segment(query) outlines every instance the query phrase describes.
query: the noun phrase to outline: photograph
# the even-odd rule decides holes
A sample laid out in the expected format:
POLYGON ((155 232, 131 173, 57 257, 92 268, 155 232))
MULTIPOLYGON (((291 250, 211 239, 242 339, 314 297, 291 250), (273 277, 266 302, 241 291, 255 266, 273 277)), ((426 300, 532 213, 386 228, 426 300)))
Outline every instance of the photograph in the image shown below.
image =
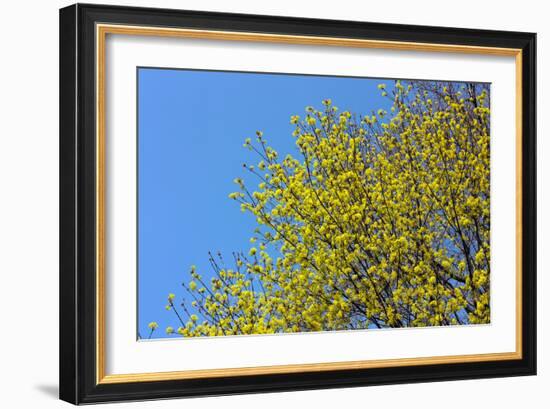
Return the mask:
MULTIPOLYGON (((413 384, 418 396, 426 396, 420 383, 537 375, 537 35, 526 22, 484 25, 490 10, 484 7, 482 24, 466 24, 479 15, 460 10, 430 22, 411 18, 376 19, 374 14, 318 13, 309 8, 294 16, 281 12, 179 9, 74 3, 59 9, 59 399, 75 404, 265 393, 372 386, 413 384)), ((493 390, 480 381, 472 396, 490 406, 478 393, 493 390)), ((444 391, 432 395, 438 403, 449 397, 444 391)), ((386 400, 368 399, 374 404, 387 404, 386 400)), ((399 403, 409 404, 410 392, 399 403)))
POLYGON ((0 131, 1 216, 0 307, 6 332, 1 338, 2 407, 52 409, 108 404, 105 408, 293 409, 329 409, 359 406, 414 409, 542 408, 550 382, 550 326, 546 249, 550 242, 550 147, 549 106, 550 26, 543 2, 525 0, 520 3, 468 0, 448 6, 433 0, 396 0, 388 4, 356 1, 88 0, 84 3, 32 0, 3 2, 0 131))
POLYGON ((138 209, 138 340, 151 338, 275 334, 320 331, 369 330, 410 327, 490 324, 490 83, 220 71, 137 67, 138 209))

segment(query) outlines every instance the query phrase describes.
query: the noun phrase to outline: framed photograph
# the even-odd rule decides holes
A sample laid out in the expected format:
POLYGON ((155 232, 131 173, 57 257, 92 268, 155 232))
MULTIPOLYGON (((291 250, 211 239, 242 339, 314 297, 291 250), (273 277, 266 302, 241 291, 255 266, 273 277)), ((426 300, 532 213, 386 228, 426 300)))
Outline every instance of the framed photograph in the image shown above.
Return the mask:
POLYGON ((93 5, 74 5, 60 10, 60 399, 76 404, 97 402, 342 387, 536 374, 536 324, 535 34, 527 33, 93 5))

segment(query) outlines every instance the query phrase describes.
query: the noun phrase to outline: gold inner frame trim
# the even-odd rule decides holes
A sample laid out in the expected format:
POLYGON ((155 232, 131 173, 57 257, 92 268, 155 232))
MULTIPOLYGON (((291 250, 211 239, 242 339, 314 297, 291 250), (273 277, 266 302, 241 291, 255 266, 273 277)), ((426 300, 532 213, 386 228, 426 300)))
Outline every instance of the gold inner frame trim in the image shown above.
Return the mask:
POLYGON ((97 235, 96 248, 96 383, 101 384, 211 378, 216 377, 244 376, 359 369, 459 363, 515 360, 522 359, 522 140, 522 49, 445 44, 423 43, 343 38, 209 30, 106 24, 96 24, 96 147, 97 151, 96 176, 96 231, 97 235), (286 365, 142 373, 120 374, 105 374, 106 353, 105 348, 105 108, 105 45, 107 34, 203 39, 214 40, 347 47, 409 51, 459 53, 504 56, 515 56, 516 74, 516 289, 516 346, 513 352, 407 358, 286 365))

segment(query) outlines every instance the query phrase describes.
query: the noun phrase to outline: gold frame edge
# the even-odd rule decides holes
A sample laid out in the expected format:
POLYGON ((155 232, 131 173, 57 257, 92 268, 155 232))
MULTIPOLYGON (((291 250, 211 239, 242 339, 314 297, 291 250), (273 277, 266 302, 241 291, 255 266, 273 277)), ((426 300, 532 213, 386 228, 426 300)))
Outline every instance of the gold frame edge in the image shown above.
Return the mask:
POLYGON ((522 49, 444 44, 309 36, 272 34, 245 32, 185 29, 114 24, 96 24, 96 147, 97 151, 96 160, 96 237, 96 384, 104 384, 212 378, 217 377, 245 376, 343 370, 444 364, 512 360, 522 359, 522 157, 522 49), (122 374, 106 374, 105 327, 105 128, 105 43, 107 34, 149 36, 234 41, 242 41, 325 46, 335 46, 410 51, 442 52, 508 56, 514 56, 516 68, 516 283, 516 350, 512 352, 406 358, 285 365, 160 372, 122 374))

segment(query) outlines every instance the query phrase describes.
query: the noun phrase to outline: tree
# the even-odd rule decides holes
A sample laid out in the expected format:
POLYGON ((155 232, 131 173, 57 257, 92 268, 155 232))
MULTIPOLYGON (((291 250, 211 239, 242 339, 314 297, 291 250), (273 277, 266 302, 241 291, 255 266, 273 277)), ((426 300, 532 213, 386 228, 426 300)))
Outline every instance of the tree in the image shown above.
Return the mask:
POLYGON ((252 190, 240 177, 234 180, 240 189, 229 197, 240 203, 241 210, 255 215, 257 224, 248 253, 234 253, 229 268, 220 254, 210 254, 210 261, 215 277, 207 283, 193 266, 190 271, 191 281, 183 283, 189 302, 176 303, 174 294, 169 295, 167 308, 175 313, 181 324, 177 331, 169 326, 166 333, 187 336, 273 333, 396 327, 410 327, 489 323, 490 251, 489 105, 487 85, 416 81, 410 82, 395 81, 390 90, 383 84, 379 85, 382 95, 392 101, 391 113, 381 109, 365 116, 339 111, 330 100, 323 101, 323 109, 306 108, 306 117, 291 116, 300 157, 281 158, 258 131, 255 143, 247 139, 244 145, 258 156, 258 164, 244 167, 259 180, 258 187, 252 190))

